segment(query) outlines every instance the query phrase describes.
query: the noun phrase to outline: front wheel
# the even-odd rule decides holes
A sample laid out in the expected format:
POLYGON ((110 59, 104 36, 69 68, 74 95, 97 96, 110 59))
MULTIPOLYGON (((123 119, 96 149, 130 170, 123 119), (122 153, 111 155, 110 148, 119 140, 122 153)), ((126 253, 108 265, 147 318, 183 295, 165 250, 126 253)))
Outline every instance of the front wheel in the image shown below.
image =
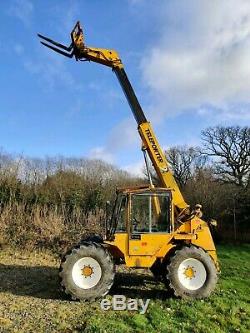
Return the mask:
POLYGON ((114 277, 114 264, 110 255, 106 249, 100 244, 88 242, 85 242, 72 249, 62 260, 60 270, 61 285, 66 293, 70 295, 73 300, 94 300, 107 294, 113 283, 114 277))
POLYGON ((176 251, 170 260, 170 262, 167 267, 166 276, 166 283, 176 296, 183 298, 203 298, 208 297, 215 288, 217 281, 217 271, 214 263, 210 256, 203 249, 192 246, 190 247, 184 247, 181 249, 176 251))

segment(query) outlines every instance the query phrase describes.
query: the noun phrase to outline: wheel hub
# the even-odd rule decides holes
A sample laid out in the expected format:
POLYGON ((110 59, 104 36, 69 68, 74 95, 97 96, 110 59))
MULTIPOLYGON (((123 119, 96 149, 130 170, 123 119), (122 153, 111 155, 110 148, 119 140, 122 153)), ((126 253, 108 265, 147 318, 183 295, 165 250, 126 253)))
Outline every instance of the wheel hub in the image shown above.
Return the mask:
POLYGON ((186 268, 184 268, 184 273, 186 277, 187 278, 191 279, 195 277, 196 270, 195 272, 194 267, 189 266, 186 268))
POLYGON ((88 266, 84 266, 81 271, 82 271, 82 274, 85 278, 90 277, 91 277, 93 273, 93 269, 89 264, 88 266))
POLYGON ((205 283, 207 278, 207 275, 205 267, 203 263, 199 260, 195 258, 188 258, 184 260, 183 260, 180 265, 179 265, 177 274, 178 274, 179 281, 182 285, 184 287, 189 290, 197 290, 202 287, 205 283))
POLYGON ((72 277, 75 284, 80 288, 85 289, 89 289, 95 287, 101 279, 102 275, 102 271, 101 267, 99 263, 95 258, 89 257, 83 257, 76 261, 72 268, 72 277))

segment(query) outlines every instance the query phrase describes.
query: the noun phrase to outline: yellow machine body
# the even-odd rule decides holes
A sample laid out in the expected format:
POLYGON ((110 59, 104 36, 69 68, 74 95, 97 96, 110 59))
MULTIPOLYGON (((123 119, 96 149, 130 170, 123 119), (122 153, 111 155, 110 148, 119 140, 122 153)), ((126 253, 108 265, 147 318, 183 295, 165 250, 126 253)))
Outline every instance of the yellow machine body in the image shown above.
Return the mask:
MULTIPOLYGON (((172 232, 141 232, 133 233, 131 229, 132 222, 131 217, 131 196, 136 193, 145 193, 145 190, 149 191, 153 194, 156 190, 155 188, 144 188, 126 189, 121 191, 128 197, 127 204, 125 208, 125 228, 124 232, 115 232, 112 239, 104 242, 115 259, 122 258, 128 267, 141 268, 150 268, 154 264, 156 260, 164 261, 173 250, 181 244, 184 245, 194 245, 203 248, 212 258, 218 270, 219 270, 219 265, 217 257, 216 250, 208 224, 197 216, 192 218, 178 226, 176 226, 173 201, 171 203, 171 214, 169 223, 172 227, 172 232), (136 240, 132 238, 135 236, 136 240)), ((174 191, 163 189, 160 191, 170 191, 172 196, 174 191)))
MULTIPOLYGON (((159 179, 161 190, 171 192, 171 202, 169 223, 170 229, 165 232, 147 232, 135 233, 131 232, 132 221, 131 218, 131 196, 135 193, 143 193, 146 188, 132 189, 124 189, 123 192, 128 198, 126 208, 126 214, 125 229, 119 233, 115 228, 113 234, 109 235, 104 242, 105 246, 108 247, 114 258, 123 259, 125 263, 128 267, 152 267, 156 260, 164 261, 175 248, 181 245, 190 245, 192 244, 205 250, 213 260, 218 270, 219 268, 215 246, 207 223, 201 219, 199 214, 190 212, 189 206, 185 201, 178 185, 175 180, 168 163, 155 135, 151 124, 147 120, 139 103, 124 69, 123 64, 117 52, 113 50, 86 46, 82 29, 78 21, 71 34, 72 43, 68 48, 45 37, 38 35, 44 40, 52 44, 41 43, 59 53, 70 58, 74 56, 77 61, 92 61, 96 63, 110 67, 115 73, 125 94, 137 123, 139 134, 142 140, 143 149, 149 157, 159 179)), ((157 194, 155 194, 153 204, 157 213, 160 214, 157 194)), ((159 190, 152 185, 146 190, 153 192, 159 190)))

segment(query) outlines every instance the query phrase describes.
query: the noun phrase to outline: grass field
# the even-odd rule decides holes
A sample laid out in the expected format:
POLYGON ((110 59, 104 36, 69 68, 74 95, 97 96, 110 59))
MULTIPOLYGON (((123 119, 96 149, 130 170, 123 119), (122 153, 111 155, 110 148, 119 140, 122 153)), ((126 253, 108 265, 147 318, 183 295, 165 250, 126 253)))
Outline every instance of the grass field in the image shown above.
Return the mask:
POLYGON ((204 332, 250 332, 250 245, 234 246, 221 246, 218 249, 222 272, 216 292, 209 299, 190 302, 168 297, 163 285, 155 281, 147 271, 129 272, 124 270, 118 273, 115 286, 111 293, 124 295, 133 298, 151 299, 148 310, 145 315, 130 311, 104 311, 100 309, 100 301, 90 304, 86 303, 72 302, 65 299, 58 289, 58 258, 48 253, 35 253, 15 252, 11 250, 1 250, 0 255, 0 332, 54 332, 58 333, 85 332, 204 332))

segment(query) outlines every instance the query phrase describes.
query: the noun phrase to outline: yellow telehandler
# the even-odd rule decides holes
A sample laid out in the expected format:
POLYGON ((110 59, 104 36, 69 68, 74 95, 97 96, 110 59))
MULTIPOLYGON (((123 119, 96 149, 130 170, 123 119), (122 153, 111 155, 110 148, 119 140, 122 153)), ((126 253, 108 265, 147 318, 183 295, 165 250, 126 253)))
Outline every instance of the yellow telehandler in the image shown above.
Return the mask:
POLYGON ((201 205, 196 205, 193 211, 185 201, 181 192, 171 172, 166 158, 158 142, 153 130, 142 109, 124 69, 124 66, 116 50, 90 47, 85 44, 83 31, 79 22, 77 22, 71 33, 71 44, 67 47, 39 34, 42 44, 59 53, 69 58, 73 58, 77 61, 90 61, 110 67, 115 73, 125 94, 138 126, 138 131, 142 141, 142 147, 149 178, 149 185, 129 188, 117 188, 117 197, 110 218, 105 221, 105 237, 94 235, 84 239, 64 256, 61 263, 60 271, 61 285, 66 293, 74 299, 83 300, 94 300, 107 294, 112 286, 115 274, 115 265, 124 264, 128 267, 139 268, 150 268, 154 275, 160 278, 176 296, 184 298, 207 298, 216 286, 219 267, 215 246, 209 228, 209 223, 202 220, 201 205), (148 157, 150 159, 159 179, 160 187, 154 186, 150 173, 148 157))

